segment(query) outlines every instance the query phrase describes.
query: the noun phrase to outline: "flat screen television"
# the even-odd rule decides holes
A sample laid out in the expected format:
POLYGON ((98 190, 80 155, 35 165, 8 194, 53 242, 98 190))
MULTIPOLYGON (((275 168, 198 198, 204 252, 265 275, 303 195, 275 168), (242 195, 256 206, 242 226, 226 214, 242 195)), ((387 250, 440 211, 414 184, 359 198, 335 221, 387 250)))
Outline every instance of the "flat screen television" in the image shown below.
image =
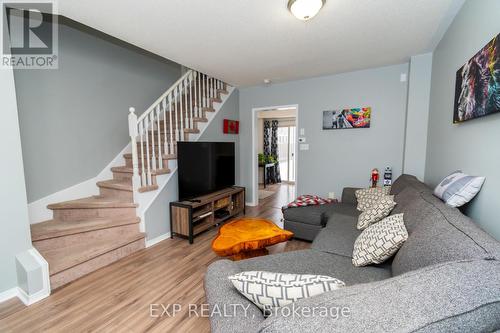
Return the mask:
POLYGON ((179 200, 187 200, 225 188, 235 185, 235 145, 231 142, 177 142, 178 175, 179 200))

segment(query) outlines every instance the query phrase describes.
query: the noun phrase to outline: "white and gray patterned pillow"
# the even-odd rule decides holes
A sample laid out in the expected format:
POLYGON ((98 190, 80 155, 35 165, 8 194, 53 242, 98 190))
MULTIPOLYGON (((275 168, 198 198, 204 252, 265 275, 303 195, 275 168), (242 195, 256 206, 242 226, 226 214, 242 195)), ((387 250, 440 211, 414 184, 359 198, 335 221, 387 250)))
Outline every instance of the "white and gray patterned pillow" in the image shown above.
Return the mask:
POLYGON ((387 217, 381 221, 372 225, 367 228, 359 235, 354 244, 352 262, 354 266, 365 266, 371 264, 378 264, 384 262, 397 252, 398 250, 407 239, 408 235, 404 222, 402 213, 387 217))
POLYGON ((260 308, 264 313, 264 315, 269 315, 273 309, 290 304, 300 299, 315 296, 345 286, 344 282, 329 276, 276 273, 261 271, 246 271, 228 277, 238 291, 260 308))
POLYGON ((380 187, 360 189, 355 191, 356 198, 358 203, 357 208, 359 211, 363 211, 367 209, 371 206, 381 197, 389 194, 391 187, 380 187))
POLYGON ((371 206, 360 214, 358 218, 357 229, 362 230, 388 216, 396 205, 393 195, 387 195, 382 197, 381 197, 371 206))
POLYGON ((473 199, 480 190, 485 180, 485 177, 470 176, 460 171, 455 171, 444 179, 441 183, 437 185, 434 191, 434 195, 444 201, 448 205, 454 207, 459 207, 473 199))

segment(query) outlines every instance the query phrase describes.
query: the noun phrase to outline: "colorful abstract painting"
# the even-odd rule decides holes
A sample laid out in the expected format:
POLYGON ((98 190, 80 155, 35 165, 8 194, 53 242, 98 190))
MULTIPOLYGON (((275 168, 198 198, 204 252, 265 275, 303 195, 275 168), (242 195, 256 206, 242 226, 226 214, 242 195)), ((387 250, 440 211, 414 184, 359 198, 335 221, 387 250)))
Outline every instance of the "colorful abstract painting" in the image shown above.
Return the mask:
POLYGON ((500 112, 500 34, 493 39, 476 54, 463 66, 457 71, 456 80, 455 96, 454 119, 454 123, 462 122, 476 118, 481 117, 500 112))
POLYGON ((342 129, 365 128, 370 128, 371 112, 371 107, 364 107, 362 108, 358 108, 335 110, 331 110, 323 111, 323 130, 336 129, 342 129))

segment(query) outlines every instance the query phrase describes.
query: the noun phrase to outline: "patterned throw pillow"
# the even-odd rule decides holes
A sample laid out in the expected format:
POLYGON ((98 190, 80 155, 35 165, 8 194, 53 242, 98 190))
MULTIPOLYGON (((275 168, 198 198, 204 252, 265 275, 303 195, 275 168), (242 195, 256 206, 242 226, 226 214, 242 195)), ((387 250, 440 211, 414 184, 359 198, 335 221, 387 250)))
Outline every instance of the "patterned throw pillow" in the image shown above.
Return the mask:
POLYGON ((403 214, 398 214, 387 217, 381 221, 372 225, 367 228, 359 235, 354 244, 354 248, 352 262, 354 266, 365 266, 369 264, 378 264, 384 262, 397 252, 397 251, 407 239, 408 235, 403 219, 403 214))
POLYGON ((328 276, 275 273, 262 271, 246 271, 228 277, 231 281, 237 290, 256 305, 263 311, 265 316, 271 314, 273 309, 290 304, 300 299, 315 296, 345 286, 345 283, 337 279, 328 276))
POLYGON ((448 205, 454 207, 459 207, 473 199, 480 190, 485 180, 484 177, 469 176, 460 171, 456 171, 445 178, 441 183, 437 185, 434 191, 434 195, 444 201, 448 205))
POLYGON ((377 222, 389 215, 393 209, 396 205, 393 195, 388 195, 379 198, 374 204, 360 214, 358 218, 357 229, 362 230, 366 228, 372 224, 377 222))
POLYGON ((355 193, 358 203, 357 208, 359 211, 363 211, 367 209, 371 206, 381 197, 389 194, 391 188, 387 186, 388 187, 382 187, 370 188, 362 189, 355 191, 355 193))

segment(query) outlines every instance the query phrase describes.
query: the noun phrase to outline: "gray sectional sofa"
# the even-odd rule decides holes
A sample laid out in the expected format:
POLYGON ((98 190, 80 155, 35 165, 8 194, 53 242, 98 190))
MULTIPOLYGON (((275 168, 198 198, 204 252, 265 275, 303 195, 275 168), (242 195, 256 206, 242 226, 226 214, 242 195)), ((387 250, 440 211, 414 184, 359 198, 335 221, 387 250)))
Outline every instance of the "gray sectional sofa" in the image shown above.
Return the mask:
POLYGON ((382 264, 363 267, 354 267, 351 262, 353 243, 360 232, 356 228, 357 217, 356 202, 353 189, 346 189, 341 202, 328 212, 328 221, 313 241, 311 249, 277 254, 240 261, 219 260, 209 266, 205 278, 206 299, 214 311, 210 319, 212 332, 488 332, 500 329, 500 243, 484 232, 471 220, 455 208, 448 207, 432 195, 432 191, 413 176, 403 175, 396 180, 391 190, 397 204, 392 214, 403 212, 409 238, 391 260, 382 264), (264 270, 273 272, 328 275, 343 280, 347 287, 295 302, 290 312, 282 311, 277 315, 265 318, 259 309, 235 289, 227 277, 246 270, 264 270), (301 309, 330 308, 330 316, 314 315, 301 309))

